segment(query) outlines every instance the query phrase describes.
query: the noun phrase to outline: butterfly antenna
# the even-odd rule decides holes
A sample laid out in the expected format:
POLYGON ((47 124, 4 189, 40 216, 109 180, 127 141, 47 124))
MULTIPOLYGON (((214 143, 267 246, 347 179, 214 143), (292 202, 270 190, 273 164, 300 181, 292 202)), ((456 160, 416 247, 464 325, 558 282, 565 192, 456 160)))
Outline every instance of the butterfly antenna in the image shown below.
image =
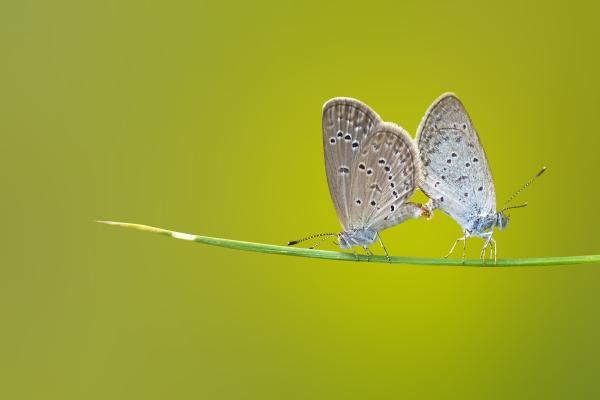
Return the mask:
POLYGON ((525 203, 518 205, 507 207, 503 208, 502 211, 510 210, 511 209, 522 208, 527 206, 528 204, 526 201, 525 203))
POLYGON ((529 186, 539 177, 545 172, 546 168, 547 167, 542 167, 542 169, 531 179, 523 186, 512 195, 505 203, 502 209, 501 208, 501 212, 510 209, 515 208, 519 208, 527 206, 527 203, 522 204, 518 206, 508 207, 507 206, 511 201, 529 186))
POLYGON ((317 234, 306 237, 298 240, 290 241, 289 241, 287 245, 290 246, 292 246, 318 237, 329 236, 329 237, 333 236, 337 236, 337 233, 320 233, 322 234, 317 234))

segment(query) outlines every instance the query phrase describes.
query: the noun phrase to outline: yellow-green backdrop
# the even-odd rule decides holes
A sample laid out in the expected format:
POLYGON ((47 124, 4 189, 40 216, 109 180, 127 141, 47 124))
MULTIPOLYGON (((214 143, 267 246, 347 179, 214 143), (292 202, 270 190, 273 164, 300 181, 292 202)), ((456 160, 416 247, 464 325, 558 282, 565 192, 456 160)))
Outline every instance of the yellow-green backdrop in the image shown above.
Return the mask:
MULTIPOLYGON (((598 111, 600 104, 599 8, 594 2, 354 1, 155 2, 143 1, 8 1, 0 5, 0 95, 2 244, 0 274, 0 397, 7 399, 131 399, 598 398, 600 265, 502 269, 427 267, 321 261, 230 251, 94 224, 98 218, 136 222, 207 235, 279 244, 306 234, 339 229, 324 177, 320 124, 322 103, 332 96, 351 96, 365 101, 385 119, 399 123, 413 134, 427 106, 443 91, 454 91, 463 99, 483 140, 494 175, 499 202, 505 199, 544 164, 549 172, 522 196, 531 206, 514 212, 508 229, 496 235, 500 257, 598 254, 598 111)), ((432 220, 411 221, 382 234, 392 254, 442 256, 461 231, 449 217, 439 214, 432 220)), ((476 255, 481 242, 474 238, 470 255, 476 255)))

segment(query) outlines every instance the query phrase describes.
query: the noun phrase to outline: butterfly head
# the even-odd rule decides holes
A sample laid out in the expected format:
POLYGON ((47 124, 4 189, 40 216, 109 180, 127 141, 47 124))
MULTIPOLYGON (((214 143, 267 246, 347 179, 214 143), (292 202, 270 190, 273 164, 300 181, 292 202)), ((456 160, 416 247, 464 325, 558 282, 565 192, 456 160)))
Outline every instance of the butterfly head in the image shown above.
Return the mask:
POLYGON ((337 235, 337 242, 338 246, 342 249, 350 249, 352 246, 349 239, 349 234, 346 232, 342 232, 337 235))
POLYGON ((501 211, 496 214, 496 222, 495 224, 498 229, 502 230, 507 226, 510 219, 510 216, 506 214, 502 211, 501 211))

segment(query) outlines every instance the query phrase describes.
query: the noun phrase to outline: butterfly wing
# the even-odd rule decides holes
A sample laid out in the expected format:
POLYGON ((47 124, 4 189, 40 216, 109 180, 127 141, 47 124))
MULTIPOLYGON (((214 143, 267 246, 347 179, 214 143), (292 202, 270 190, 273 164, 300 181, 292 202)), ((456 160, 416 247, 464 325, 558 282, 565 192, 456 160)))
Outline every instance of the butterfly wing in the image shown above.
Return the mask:
POLYGON ((350 211, 351 221, 355 227, 364 227, 379 231, 399 223, 408 218, 420 215, 420 208, 414 204, 408 207, 406 202, 415 191, 421 172, 416 146, 408 134, 400 127, 391 123, 384 122, 377 127, 374 132, 365 139, 361 148, 357 165, 350 171, 352 182, 350 196, 350 211))
POLYGON ((454 94, 448 93, 437 98, 427 111, 417 131, 417 143, 423 170, 423 177, 420 187, 435 203, 437 207, 455 219, 463 228, 479 214, 495 213, 496 203, 495 188, 485 153, 477 133, 461 101, 454 94))
POLYGON ((354 99, 341 97, 332 99, 324 104, 322 121, 326 174, 331 197, 339 220, 345 231, 352 229, 356 217, 353 213, 351 192, 352 188, 353 171, 357 169, 358 161, 357 161, 365 140, 383 120, 370 108, 366 104, 354 99))

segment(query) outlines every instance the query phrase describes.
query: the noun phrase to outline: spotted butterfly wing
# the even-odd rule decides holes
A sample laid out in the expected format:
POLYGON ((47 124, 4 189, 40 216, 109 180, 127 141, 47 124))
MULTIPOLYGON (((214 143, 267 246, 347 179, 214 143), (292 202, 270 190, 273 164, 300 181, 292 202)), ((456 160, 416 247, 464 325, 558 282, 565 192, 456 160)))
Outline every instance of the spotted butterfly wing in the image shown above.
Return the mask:
POLYGON ((415 191, 421 171, 416 146, 408 134, 401 128, 395 124, 383 122, 363 141, 359 154, 357 166, 351 170, 351 207, 350 212, 352 223, 359 227, 366 227, 378 232, 387 228, 398 224, 409 218, 413 218, 421 215, 421 210, 418 205, 406 202, 415 191))
POLYGON ((486 156, 478 135, 465 108, 459 99, 453 93, 446 93, 435 100, 426 113, 417 131, 417 142, 421 163, 423 167, 423 177, 420 187, 426 195, 432 199, 435 206, 451 216, 464 228, 479 215, 495 213, 496 201, 494 184, 486 156))
POLYGON ((345 231, 353 229, 357 219, 352 204, 352 177, 358 166, 358 159, 363 143, 382 121, 380 117, 370 108, 363 103, 355 99, 339 97, 331 99, 324 104, 322 121, 324 150, 327 179, 331 197, 339 220, 345 231))

